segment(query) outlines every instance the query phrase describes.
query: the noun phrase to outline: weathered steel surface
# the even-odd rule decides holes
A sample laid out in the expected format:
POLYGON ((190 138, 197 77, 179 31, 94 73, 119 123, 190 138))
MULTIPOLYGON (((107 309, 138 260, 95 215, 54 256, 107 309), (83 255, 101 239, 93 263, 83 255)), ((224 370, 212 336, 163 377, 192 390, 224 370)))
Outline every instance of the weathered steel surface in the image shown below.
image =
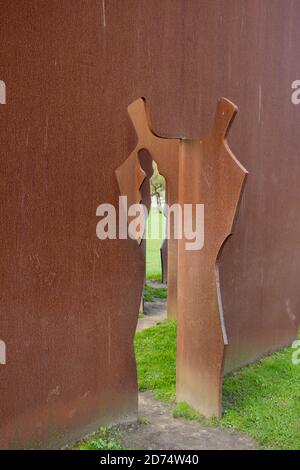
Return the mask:
MULTIPOLYGON (((121 195, 126 195, 126 203, 121 205, 125 211, 124 215, 127 219, 127 209, 136 204, 140 204, 142 198, 141 187, 146 177, 146 174, 143 170, 140 163, 138 152, 134 151, 130 155, 126 161, 122 165, 116 169, 116 175, 121 195)), ((141 237, 137 240, 141 243, 141 237)), ((128 218, 131 219, 130 215, 128 218)))
POLYGON ((291 103, 291 83, 300 76, 300 3, 289 0, 201 0, 154 0, 102 1, 20 1, 1 2, 1 41, 0 79, 6 83, 6 105, 0 105, 0 253, 0 337, 7 345, 7 365, 0 365, 0 447, 51 445, 60 434, 62 441, 96 427, 98 423, 137 413, 136 376, 132 345, 144 274, 144 257, 134 240, 100 241, 95 236, 95 208, 102 202, 118 203, 119 189, 113 173, 127 158, 134 147, 136 138, 126 111, 128 104, 143 95, 149 103, 156 133, 168 137, 197 137, 207 135, 217 98, 225 95, 239 106, 239 116, 230 139, 230 146, 251 174, 242 200, 234 234, 225 246, 220 259, 220 284, 229 345, 226 352, 225 369, 231 370, 256 359, 260 355, 289 343, 296 336, 300 320, 300 300, 298 282, 300 276, 299 159, 299 107, 291 103))
POLYGON ((195 204, 204 204, 204 244, 202 249, 195 250, 187 249, 188 239, 184 230, 182 239, 178 240, 178 303, 177 322, 178 326, 177 341, 177 379, 176 396, 178 401, 186 401, 202 414, 208 417, 221 415, 222 405, 222 385, 225 348, 228 343, 224 321, 217 262, 221 248, 232 231, 247 172, 231 153, 227 144, 226 137, 237 108, 229 101, 223 98, 219 100, 213 125, 208 137, 203 140, 182 140, 179 158, 179 203, 184 210, 184 204, 193 204, 193 224, 195 228, 195 204))
POLYGON ((40 447, 60 445, 94 430, 102 423, 133 418, 137 413, 136 369, 132 345, 143 282, 144 260, 137 243, 131 240, 99 240, 96 236, 96 207, 103 202, 117 205, 119 192, 113 172, 128 155, 133 136, 127 128, 126 103, 116 103, 112 97, 118 94, 119 73, 114 77, 105 70, 112 65, 110 47, 104 44, 106 33, 102 20, 101 2, 54 1, 1 2, 1 22, 0 37, 1 49, 0 76, 7 85, 7 105, 0 105, 0 277, 1 283, 0 306, 0 339, 6 342, 7 364, 0 366, 0 448, 40 447))
MULTIPOLYGON (((195 213, 196 205, 203 204, 205 211, 205 221, 199 219, 197 223, 204 224, 205 235, 204 246, 189 250, 187 246, 190 242, 186 235, 187 227, 183 226, 183 237, 170 231, 175 238, 173 242, 178 243, 177 288, 177 321, 178 325, 177 354, 177 386, 176 393, 178 401, 186 401, 206 416, 220 416, 222 408, 222 387, 225 353, 225 346, 228 344, 222 304, 217 261, 222 247, 232 231, 247 172, 230 151, 226 140, 228 132, 236 111, 235 105, 224 97, 219 100, 212 128, 207 138, 202 140, 172 139, 163 139, 152 132, 144 101, 140 99, 131 104, 128 109, 138 137, 137 146, 122 166, 115 171, 121 194, 127 196, 131 203, 141 202, 140 181, 134 176, 144 170, 151 165, 145 154, 138 167, 131 164, 132 156, 146 149, 158 164, 170 187, 177 183, 178 200, 172 202, 178 203, 182 211, 181 217, 186 221, 185 204, 192 204, 191 227, 195 229, 195 213)), ((199 238, 202 227, 197 226, 199 238)))
MULTIPOLYGON (((170 205, 177 202, 178 194, 178 160, 180 139, 169 139, 157 136, 152 129, 149 113, 146 108, 145 99, 139 98, 128 106, 128 112, 137 135, 137 143, 135 148, 122 165, 116 169, 116 175, 121 195, 128 197, 128 206, 131 204, 139 204, 142 198, 140 190, 141 186, 141 178, 136 178, 136 175, 140 175, 143 171, 139 163, 137 167, 137 156, 140 151, 147 150, 158 166, 160 174, 164 176, 166 180, 167 194, 167 199, 170 205)), ((168 245, 168 259, 169 263, 168 274, 168 316, 171 318, 176 318, 177 304, 177 241, 172 235, 174 233, 173 224, 173 218, 170 221, 170 232, 171 236, 168 245)))

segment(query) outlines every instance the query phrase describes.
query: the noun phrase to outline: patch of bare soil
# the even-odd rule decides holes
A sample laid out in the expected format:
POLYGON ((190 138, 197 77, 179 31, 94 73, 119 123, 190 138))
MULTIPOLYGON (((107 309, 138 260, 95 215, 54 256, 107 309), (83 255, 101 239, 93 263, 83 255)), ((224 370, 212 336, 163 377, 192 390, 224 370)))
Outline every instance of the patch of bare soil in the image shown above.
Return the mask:
POLYGON ((147 391, 139 393, 139 419, 137 423, 130 424, 120 426, 123 446, 127 448, 147 450, 247 450, 255 448, 255 442, 249 437, 245 435, 227 430, 216 428, 202 426, 196 422, 172 417, 172 404, 161 402, 154 399, 151 392, 147 391))

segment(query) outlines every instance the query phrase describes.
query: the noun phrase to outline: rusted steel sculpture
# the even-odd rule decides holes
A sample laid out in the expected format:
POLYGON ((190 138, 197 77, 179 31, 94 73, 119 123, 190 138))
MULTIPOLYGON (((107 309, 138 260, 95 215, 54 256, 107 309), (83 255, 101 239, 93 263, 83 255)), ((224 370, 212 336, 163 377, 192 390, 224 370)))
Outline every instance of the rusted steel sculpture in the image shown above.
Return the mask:
POLYGON ((174 188, 178 184, 178 202, 183 209, 184 204, 204 204, 205 214, 205 240, 203 249, 187 250, 185 237, 172 242, 178 243, 177 288, 177 315, 178 329, 177 352, 177 399, 187 401, 206 416, 220 416, 222 407, 221 403, 225 348, 227 341, 222 305, 217 260, 222 246, 232 231, 247 172, 231 153, 227 144, 226 137, 237 109, 229 100, 222 98, 218 104, 213 127, 205 140, 165 139, 156 136, 152 131, 144 100, 140 99, 131 104, 128 109, 138 137, 137 146, 125 162, 115 171, 122 196, 127 194, 129 202, 137 204, 141 202, 141 180, 137 154, 142 149, 147 149, 158 164, 162 174, 166 176, 168 187, 174 188), (178 168, 178 175, 174 174, 178 168))
MULTIPOLYGON (((1 53, 0 78, 5 84, 7 97, 0 102, 0 339, 6 360, 0 359, 0 448, 46 447, 60 445, 94 430, 102 423, 130 419, 137 415, 137 385, 133 343, 145 269, 142 248, 132 240, 99 240, 96 236, 96 207, 103 202, 118 206, 119 190, 114 172, 127 158, 135 144, 135 134, 126 109, 138 96, 147 96, 156 132, 167 137, 186 136, 193 138, 207 134, 215 104, 220 96, 227 96, 239 106, 239 118, 230 137, 231 146, 251 175, 241 202, 233 236, 226 243, 218 261, 228 345, 225 349, 225 373, 236 369, 269 352, 289 344, 296 338, 300 323, 299 280, 300 276, 299 157, 299 107, 291 102, 291 83, 298 78, 300 2, 289 0, 283 2, 234 0, 220 2, 183 0, 158 2, 143 0, 90 2, 58 1, 1 1, 1 53), (233 41, 234 32, 238 32, 239 40, 233 41)), ((174 279, 169 284, 169 311, 174 318, 177 310, 177 243, 172 242, 170 264, 174 279)), ((178 201, 177 181, 171 189, 173 201, 178 201)), ((176 157, 173 162, 174 179, 178 176, 176 157)))
MULTIPOLYGON (((157 163, 160 173, 165 177, 167 185, 167 199, 171 205, 178 200, 178 158, 180 139, 167 139, 156 135, 153 131, 151 126, 149 113, 147 112, 144 99, 140 98, 128 106, 128 112, 137 134, 138 140, 137 145, 128 158, 121 166, 116 169, 116 176, 121 194, 128 197, 128 207, 132 204, 138 204, 142 201, 141 187, 146 174, 142 171, 138 158, 138 152, 144 149, 149 152, 153 160, 157 163)), ((169 241, 168 256, 169 269, 168 270, 168 314, 170 318, 176 318, 177 308, 177 241, 172 236, 169 241)), ((171 220, 170 227, 170 232, 173 233, 173 223, 171 220)))
POLYGON ((218 102, 214 123, 208 137, 203 140, 182 140, 179 158, 179 201, 182 206, 186 203, 204 204, 204 245, 202 250, 187 251, 185 237, 179 240, 178 263, 178 310, 177 365, 177 400, 186 401, 205 416, 220 416, 222 408, 222 386, 225 350, 227 343, 226 326, 224 319, 219 281, 218 262, 219 253, 228 236, 232 233, 234 223, 247 172, 231 153, 227 144, 226 137, 237 108, 229 101, 223 98, 218 102))

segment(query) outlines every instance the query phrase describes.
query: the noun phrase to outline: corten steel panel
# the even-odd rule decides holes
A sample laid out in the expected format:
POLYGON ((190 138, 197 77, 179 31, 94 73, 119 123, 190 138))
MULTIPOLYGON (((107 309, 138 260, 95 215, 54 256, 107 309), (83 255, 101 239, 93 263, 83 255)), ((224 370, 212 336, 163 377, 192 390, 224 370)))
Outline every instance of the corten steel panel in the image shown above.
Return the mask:
POLYGON ((290 102, 291 82, 300 77, 300 3, 289 0, 234 0, 220 1, 158 0, 112 1, 80 0, 25 1, 1 1, 0 58, 0 77, 7 85, 7 105, 0 105, 1 290, 0 299, 0 338, 7 343, 7 366, 0 365, 0 446, 52 445, 61 433, 79 435, 88 425, 94 430, 97 421, 117 418, 136 411, 136 382, 132 343, 143 280, 144 258, 135 241, 100 241, 95 237, 96 207, 102 202, 117 203, 119 193, 114 173, 135 147, 136 137, 127 114, 127 105, 142 95, 148 100, 155 129, 161 136, 194 138, 207 135, 218 97, 226 96, 238 105, 239 115, 229 140, 230 147, 250 173, 234 234, 225 247, 220 260, 220 278, 225 320, 230 344, 225 365, 230 370, 255 359, 261 354, 290 342, 298 329, 300 317, 298 282, 300 272, 299 163, 299 108, 290 102))
MULTIPOLYGON (((228 148, 227 136, 236 111, 236 105, 222 97, 218 103, 212 128, 206 139, 165 139, 154 134, 144 99, 138 99, 127 108, 137 135, 137 146, 121 166, 116 169, 116 177, 122 197, 126 196, 129 204, 139 204, 142 200, 149 210, 149 196, 146 192, 149 188, 149 170, 151 157, 157 161, 172 190, 177 184, 178 199, 172 200, 180 210, 177 219, 181 217, 188 226, 183 225, 183 237, 170 231, 178 248, 177 267, 177 318, 178 330, 177 343, 176 396, 178 401, 186 401, 206 417, 216 416, 220 418, 222 410, 222 386, 224 369, 225 349, 228 344, 220 289, 218 260, 225 242, 232 233, 233 227, 246 178, 247 172, 228 148), (195 219, 195 215, 201 205, 206 219, 195 219), (193 243, 187 231, 188 227, 190 231, 196 229, 197 236, 193 243), (192 209, 188 218, 188 209, 192 209), (145 153, 145 149, 151 154, 145 153)), ((141 233, 135 240, 141 244, 141 233)))
MULTIPOLYGON (((136 100, 128 106, 128 112, 137 135, 137 145, 126 160, 116 170, 116 177, 121 195, 127 197, 127 206, 134 204, 139 204, 142 199, 142 195, 141 191, 145 175, 140 163, 138 155, 140 151, 147 150, 150 154, 152 159, 156 162, 160 172, 166 178, 167 195, 167 199, 170 206, 178 201, 178 169, 179 139, 169 139, 157 136, 153 129, 149 112, 144 99, 141 98, 136 100)), ((177 310, 177 260, 178 244, 176 239, 172 235, 174 232, 174 220, 172 216, 169 223, 171 236, 169 240, 168 247, 169 268, 168 269, 168 318, 176 318, 177 310)), ((136 240, 141 243, 140 234, 136 240)), ((130 216, 127 221, 130 223, 130 216)))
POLYGON ((248 179, 234 234, 226 245, 220 259, 220 281, 226 327, 229 342, 224 369, 228 372, 254 360, 259 356, 289 343, 296 337, 300 321, 300 298, 297 287, 300 271, 299 169, 299 108, 291 103, 291 84, 300 74, 299 58, 300 50, 300 2, 282 1, 254 1, 200 2, 187 2, 184 15, 184 84, 183 125, 188 126, 184 134, 192 137, 199 135, 199 128, 203 136, 207 134, 215 100, 222 95, 232 100, 239 107, 239 116, 229 138, 230 147, 251 175, 248 179), (187 124, 188 118, 192 113, 194 119, 187 124))
POLYGON ((239 203, 245 182, 247 172, 230 151, 227 142, 227 135, 236 111, 234 104, 222 97, 218 103, 212 128, 207 138, 203 139, 181 140, 179 158, 179 202, 184 212, 184 220, 187 220, 188 209, 187 204, 193 205, 193 212, 190 216, 189 222, 191 227, 195 227, 196 204, 204 204, 204 219, 198 219, 197 238, 192 244, 186 234, 187 226, 184 226, 183 236, 178 242, 178 301, 177 322, 178 326, 177 343, 176 400, 188 402, 199 412, 207 417, 220 416, 222 409, 222 389, 225 349, 228 344, 220 290, 218 260, 221 249, 227 239, 232 233, 239 203), (198 238, 199 248, 203 242, 203 249, 194 249, 198 238), (203 240, 200 234, 203 228, 203 240))
MULTIPOLYGON (((141 201, 147 202, 145 195, 145 182, 149 191, 149 168, 151 159, 144 149, 157 161, 172 190, 177 184, 178 199, 172 200, 180 210, 180 216, 189 226, 189 230, 196 230, 196 240, 190 241, 190 236, 187 232, 188 227, 183 226, 183 237, 173 234, 171 227, 170 233, 178 247, 177 268, 177 312, 178 334, 177 341, 176 396, 178 401, 186 401, 207 417, 220 416, 222 411, 222 387, 224 367, 225 349, 228 344, 224 319, 219 280, 219 269, 217 261, 225 242, 232 232, 247 172, 233 155, 227 144, 227 135, 236 111, 235 104, 222 97, 218 103, 212 128, 206 139, 166 139, 154 135, 144 99, 138 99, 127 107, 138 138, 137 146, 121 166, 116 169, 116 176, 122 197, 127 197, 128 204, 137 204, 141 201), (195 220, 195 215, 201 205, 206 219, 195 220), (205 242, 201 235, 205 231, 205 242), (192 209, 188 218, 188 209, 192 209)), ((135 239, 140 243, 142 234, 135 239)))

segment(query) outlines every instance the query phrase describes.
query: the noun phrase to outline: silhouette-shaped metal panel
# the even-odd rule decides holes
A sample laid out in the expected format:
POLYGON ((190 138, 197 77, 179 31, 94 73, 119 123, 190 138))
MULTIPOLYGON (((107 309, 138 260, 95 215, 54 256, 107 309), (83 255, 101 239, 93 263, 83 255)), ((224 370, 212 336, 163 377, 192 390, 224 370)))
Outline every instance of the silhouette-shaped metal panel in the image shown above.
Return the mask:
MULTIPOLYGON (((226 137, 237 109, 235 105, 225 98, 221 98, 218 103, 213 126, 207 138, 202 140, 172 139, 164 139, 156 136, 151 129, 143 100, 138 100, 131 104, 128 109, 138 136, 138 144, 128 159, 116 172, 121 193, 129 196, 129 200, 136 203, 140 201, 140 180, 131 176, 138 174, 137 162, 132 158, 143 148, 147 149, 158 164, 160 170, 173 190, 172 203, 177 201, 183 210, 185 204, 203 204, 205 211, 204 231, 205 237, 203 249, 187 250, 185 227, 181 239, 172 241, 178 244, 178 256, 177 265, 170 266, 169 273, 177 269, 178 282, 175 291, 174 303, 177 303, 178 336, 177 351, 177 399, 186 401, 206 416, 220 416, 225 349, 228 342, 224 323, 217 262, 221 248, 232 231, 247 172, 232 154, 227 144, 226 137)), ((193 210, 192 222, 195 222, 193 210)))
POLYGON ((177 400, 185 400, 205 416, 220 416, 224 357, 227 340, 222 308, 217 261, 220 250, 228 236, 232 233, 233 225, 246 177, 247 172, 231 153, 226 141, 226 136, 237 109, 233 103, 223 98, 218 102, 214 123, 208 137, 203 140, 182 140, 179 160, 179 203, 204 204, 204 247, 200 250, 190 251, 185 248, 186 241, 185 237, 178 241, 178 329, 177 352, 177 400))
MULTIPOLYGON (((160 172, 165 178, 167 183, 167 199, 170 205, 178 201, 178 160, 180 141, 179 139, 169 139, 157 136, 152 127, 149 114, 146 108, 146 104, 144 99, 140 98, 129 105, 128 110, 131 119, 137 134, 138 140, 136 147, 125 162, 116 170, 116 176, 121 194, 128 196, 128 205, 141 203, 142 198, 140 189, 145 175, 142 170, 137 156, 139 151, 146 149, 157 164, 160 172)), ((176 318, 177 306, 177 241, 171 237, 168 243, 168 261, 169 265, 168 274, 168 314, 170 318, 176 318)), ((170 227, 170 232, 173 233, 173 225, 171 220, 170 227)))

